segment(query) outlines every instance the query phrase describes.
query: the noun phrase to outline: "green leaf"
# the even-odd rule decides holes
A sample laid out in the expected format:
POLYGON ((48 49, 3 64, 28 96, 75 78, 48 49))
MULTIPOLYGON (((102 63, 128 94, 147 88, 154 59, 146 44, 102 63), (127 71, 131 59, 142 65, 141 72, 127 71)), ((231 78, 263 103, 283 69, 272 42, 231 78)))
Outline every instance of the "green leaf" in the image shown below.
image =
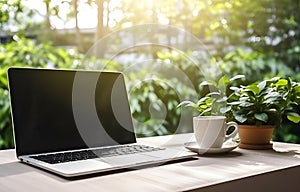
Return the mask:
POLYGON ((228 103, 228 105, 239 105, 243 102, 239 101, 235 101, 228 103))
POLYGON ((187 107, 191 106, 190 107, 195 105, 195 103, 191 101, 183 101, 179 104, 178 105, 177 107, 185 106, 187 107))
POLYGON ((292 113, 288 113, 287 118, 291 121, 295 123, 299 123, 300 122, 300 118, 299 114, 291 112, 292 113))
POLYGON ((221 88, 226 86, 226 85, 230 83, 230 81, 227 75, 225 75, 221 77, 218 82, 218 88, 221 89, 221 88))
POLYGON ((280 79, 275 85, 277 86, 275 87, 282 86, 286 86, 288 84, 288 80, 284 79, 280 79))
POLYGON ((239 106, 244 108, 245 107, 249 107, 254 105, 254 103, 248 102, 241 102, 239 105, 239 106))
POLYGON ((206 105, 200 105, 199 108, 202 109, 207 109, 209 107, 206 105))
POLYGON ((214 99, 208 98, 205 102, 206 105, 212 105, 214 101, 214 99))
POLYGON ((201 99, 197 102, 199 103, 202 103, 206 101, 206 100, 210 98, 211 97, 204 97, 200 98, 201 99))
POLYGON ((234 117, 238 122, 243 123, 247 120, 247 117, 245 115, 241 114, 234 113, 234 115, 233 113, 234 117))
POLYGON ((233 77, 230 79, 230 83, 231 82, 235 80, 245 78, 245 75, 237 75, 233 77))
POLYGON ((237 87, 232 86, 231 88, 230 86, 230 90, 234 91, 238 91, 240 89, 237 87))
POLYGON ((257 86, 259 88, 259 92, 263 90, 266 86, 266 81, 264 81, 260 82, 257 86))
POLYGON ((269 78, 268 82, 275 82, 279 80, 281 78, 279 77, 274 77, 270 79, 269 78))
POLYGON ((268 115, 265 113, 256 113, 254 116, 256 119, 262 121, 266 123, 268 122, 268 115))
POLYGON ((278 101, 282 99, 282 96, 277 92, 273 92, 268 94, 264 97, 265 101, 262 102, 265 104, 272 104, 276 101, 278 101))
POLYGON ((300 93, 300 86, 295 86, 294 89, 296 92, 300 93))
POLYGON ((218 92, 210 92, 212 93, 208 93, 207 96, 218 96, 222 95, 218 92))
POLYGON ((227 97, 225 96, 223 97, 222 97, 216 100, 217 103, 221 103, 227 101, 227 97))
POLYGON ((211 85, 213 84, 207 81, 202 81, 204 82, 200 83, 200 86, 211 85))
POLYGON ((215 83, 207 81, 203 81, 202 84, 201 82, 199 86, 206 86, 215 85, 215 83))
POLYGON ((220 112, 223 114, 224 114, 231 110, 231 106, 226 106, 228 107, 224 107, 220 108, 220 112))
POLYGON ((207 115, 207 113, 211 111, 211 108, 208 108, 202 112, 199 116, 207 115))
POLYGON ((256 95, 259 94, 260 90, 260 89, 257 84, 250 84, 252 85, 248 85, 246 88, 248 89, 256 95))

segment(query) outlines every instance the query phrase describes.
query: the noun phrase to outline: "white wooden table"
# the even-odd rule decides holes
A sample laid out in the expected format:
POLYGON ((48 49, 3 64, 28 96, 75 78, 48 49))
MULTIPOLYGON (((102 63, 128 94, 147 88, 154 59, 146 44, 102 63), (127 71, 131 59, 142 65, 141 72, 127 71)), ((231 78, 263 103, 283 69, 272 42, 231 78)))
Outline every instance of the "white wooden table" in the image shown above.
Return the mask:
MULTIPOLYGON (((0 191, 6 192, 15 191, 73 191, 131 191, 135 192, 142 191, 243 191, 300 191, 300 145, 274 142, 274 150, 246 150, 238 148, 227 154, 218 155, 196 156, 195 159, 158 166, 132 170, 125 170, 94 175, 86 177, 69 180, 33 167, 20 163, 15 156, 15 150, 6 150, 0 151, 0 191)), ((171 147, 184 149, 183 143, 192 140, 192 134, 181 134, 173 136, 164 136, 139 139, 139 143, 162 145, 171 147)))

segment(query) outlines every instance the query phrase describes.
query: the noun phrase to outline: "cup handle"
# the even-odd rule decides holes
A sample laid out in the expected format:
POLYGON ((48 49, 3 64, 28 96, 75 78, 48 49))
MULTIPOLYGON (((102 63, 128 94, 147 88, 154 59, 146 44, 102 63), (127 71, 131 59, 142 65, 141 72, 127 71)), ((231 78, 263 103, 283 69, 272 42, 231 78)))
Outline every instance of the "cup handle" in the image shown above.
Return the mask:
POLYGON ((230 139, 231 138, 233 138, 237 135, 238 131, 238 124, 235 122, 230 122, 226 123, 227 125, 226 132, 230 127, 234 127, 235 128, 233 132, 228 135, 225 136, 225 141, 224 142, 230 139))

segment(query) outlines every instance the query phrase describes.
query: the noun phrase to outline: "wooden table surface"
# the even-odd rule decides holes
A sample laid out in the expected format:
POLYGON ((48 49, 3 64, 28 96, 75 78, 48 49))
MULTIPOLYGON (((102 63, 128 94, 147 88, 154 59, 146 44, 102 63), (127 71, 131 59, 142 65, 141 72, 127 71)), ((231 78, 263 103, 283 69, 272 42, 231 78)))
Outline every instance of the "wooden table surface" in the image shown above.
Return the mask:
MULTIPOLYGON (((0 191, 6 192, 15 191, 73 191, 142 191, 244 191, 295 191, 295 185, 300 192, 300 145, 274 142, 273 150, 248 150, 237 148, 231 152, 226 154, 198 156, 194 159, 190 159, 185 161, 175 162, 164 165, 148 167, 140 169, 136 169, 116 171, 72 179, 67 179, 21 163, 15 158, 15 150, 4 150, 0 151, 0 191)), ((138 139, 139 143, 158 145, 184 149, 183 143, 193 140, 192 134, 178 134, 180 135, 154 137, 138 139)))

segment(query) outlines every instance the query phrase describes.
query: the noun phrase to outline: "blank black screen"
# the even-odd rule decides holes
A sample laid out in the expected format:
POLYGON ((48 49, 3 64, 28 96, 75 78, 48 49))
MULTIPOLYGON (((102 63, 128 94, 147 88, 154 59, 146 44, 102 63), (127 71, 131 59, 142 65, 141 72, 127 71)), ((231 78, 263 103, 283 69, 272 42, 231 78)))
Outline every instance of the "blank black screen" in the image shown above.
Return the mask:
POLYGON ((37 153, 50 152, 91 147, 97 147, 110 145, 132 143, 136 142, 123 75, 121 73, 107 72, 81 71, 40 69, 14 68, 10 68, 8 72, 14 130, 16 150, 18 155, 25 155, 37 153))

